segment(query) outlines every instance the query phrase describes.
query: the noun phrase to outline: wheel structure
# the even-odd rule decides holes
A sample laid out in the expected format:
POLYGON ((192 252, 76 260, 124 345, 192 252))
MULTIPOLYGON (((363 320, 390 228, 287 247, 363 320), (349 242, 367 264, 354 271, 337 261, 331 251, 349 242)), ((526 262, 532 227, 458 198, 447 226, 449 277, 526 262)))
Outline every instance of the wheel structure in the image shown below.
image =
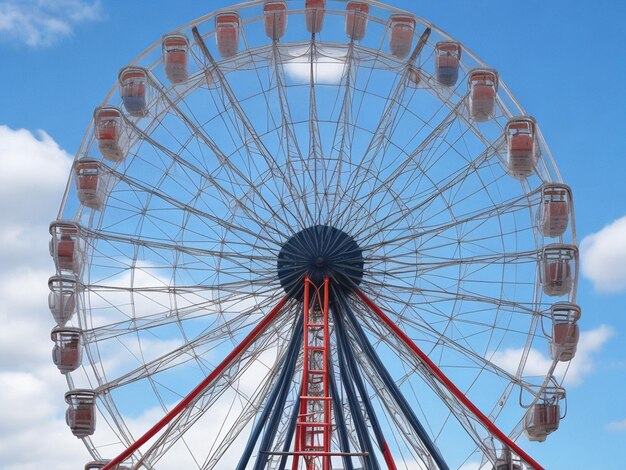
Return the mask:
POLYGON ((371 1, 296 0, 292 1, 253 1, 212 13, 166 35, 120 71, 119 82, 97 108, 78 153, 58 217, 51 225, 51 251, 57 271, 50 281, 50 307, 58 326, 52 331, 54 362, 67 377, 67 423, 91 453, 89 468, 206 469, 449 469, 472 465, 485 469, 542 468, 514 442, 524 431, 529 440, 543 441, 566 413, 561 368, 574 356, 578 339, 577 252, 571 191, 564 185, 535 120, 524 111, 497 74, 461 43, 414 14, 371 1), (547 357, 545 370, 528 360, 538 354, 547 357))

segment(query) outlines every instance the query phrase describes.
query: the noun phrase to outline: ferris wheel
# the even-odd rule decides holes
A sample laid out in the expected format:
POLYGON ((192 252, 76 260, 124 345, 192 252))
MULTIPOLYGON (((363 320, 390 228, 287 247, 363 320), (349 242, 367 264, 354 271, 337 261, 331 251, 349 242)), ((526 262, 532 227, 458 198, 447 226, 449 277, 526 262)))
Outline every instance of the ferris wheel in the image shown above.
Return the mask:
POLYGON ((542 441, 557 428, 566 411, 563 375, 554 371, 575 357, 581 309, 575 304, 578 264, 572 193, 562 181, 536 121, 521 108, 499 75, 462 44, 416 15, 373 1, 306 0, 257 0, 212 13, 166 35, 119 72, 119 82, 96 110, 78 153, 57 220, 50 225, 51 249, 57 272, 50 279, 50 307, 57 325, 52 332, 54 362, 68 380, 66 423, 92 454, 84 469, 449 469, 471 464, 482 469, 542 468, 515 442, 523 433, 530 441, 542 441), (550 365, 542 370, 529 360, 534 351, 545 355, 550 365))

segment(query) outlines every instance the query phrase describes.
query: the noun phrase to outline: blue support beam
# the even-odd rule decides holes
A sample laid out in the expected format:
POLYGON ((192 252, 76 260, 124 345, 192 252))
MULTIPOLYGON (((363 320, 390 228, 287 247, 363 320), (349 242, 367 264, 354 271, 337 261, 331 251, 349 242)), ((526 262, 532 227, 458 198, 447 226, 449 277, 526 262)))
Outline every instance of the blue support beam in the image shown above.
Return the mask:
MULTIPOLYGON (((292 440, 295 434, 300 405, 300 395, 298 394, 294 403, 292 414, 290 418, 289 426, 286 432, 286 438, 283 447, 282 452, 287 453, 290 449, 292 440)), ((278 469, 285 470, 287 463, 288 455, 285 454, 281 457, 278 469)))
POLYGON ((340 304, 341 310, 350 326, 353 334, 359 345, 383 382, 412 428, 416 433, 432 457, 435 462, 441 470, 450 470, 443 457, 423 426, 413 411, 410 405, 397 386, 395 382, 378 356, 345 298, 341 297, 338 300, 340 304))
MULTIPOLYGON (((347 344, 343 334, 343 330, 339 326, 340 320, 335 313, 335 328, 337 335, 337 345, 341 378, 346 393, 359 443, 364 452, 369 453, 364 459, 367 470, 380 470, 380 469, 369 434, 368 427, 365 418, 361 412, 361 402, 354 387, 352 368, 349 366, 348 361, 346 348, 347 344)), ((365 394, 364 402, 369 402, 367 394, 365 394)), ((375 415, 370 416, 368 411, 368 417, 375 419, 375 415)))
MULTIPOLYGON (((246 470, 247 466, 261 434, 270 415, 274 415, 271 410, 277 409, 282 413, 284 407, 284 403, 290 387, 303 338, 303 315, 301 315, 298 320, 290 343, 288 347, 279 377, 271 393, 267 400, 264 408, 256 423, 254 428, 245 447, 236 470, 246 470), (277 401, 283 400, 283 406, 276 406, 277 401)), ((262 441, 266 443, 269 439, 270 445, 275 436, 277 427, 274 422, 271 422, 262 441)), ((267 460, 268 454, 259 454, 254 468, 257 469, 257 465, 261 460, 264 462, 261 468, 267 460)))
MULTIPOLYGON (((329 377, 330 391, 333 402, 333 408, 336 424, 336 428, 339 438, 340 451, 344 453, 350 453, 350 442, 348 437, 345 419, 343 413, 343 405, 339 397, 339 391, 336 383, 332 361, 330 361, 328 366, 329 368, 329 377)), ((349 455, 343 455, 342 459, 344 470, 354 470, 352 459, 349 455)))

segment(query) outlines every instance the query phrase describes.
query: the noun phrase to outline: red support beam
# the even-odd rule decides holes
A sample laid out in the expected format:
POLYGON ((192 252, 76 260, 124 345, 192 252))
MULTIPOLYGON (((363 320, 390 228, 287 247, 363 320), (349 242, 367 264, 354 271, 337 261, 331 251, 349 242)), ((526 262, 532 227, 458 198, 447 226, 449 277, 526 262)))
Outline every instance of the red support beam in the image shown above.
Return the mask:
POLYGON ((287 302, 289 296, 285 296, 281 300, 244 339, 207 377, 159 421, 142 436, 119 455, 104 466, 102 470, 112 470, 131 456, 142 446, 159 432, 186 408, 228 367, 245 351, 274 320, 287 302))
POLYGON ((388 470, 397 470, 397 468, 394 460, 388 445, 386 441, 383 444, 382 451, 385 462, 388 468, 388 470))
POLYGON ((441 383, 495 436, 504 444, 507 446, 535 470, 544 470, 544 468, 524 451, 502 431, 467 398, 441 370, 373 301, 372 301, 361 291, 357 289, 356 292, 360 298, 394 333, 420 360, 441 383))
POLYGON ((304 325, 303 360, 303 374, 298 421, 296 425, 295 449, 291 470, 298 470, 302 456, 305 470, 331 470, 331 399, 329 386, 328 367, 330 350, 329 329, 329 280, 327 276, 322 286, 317 286, 305 275, 304 282, 304 296, 303 303, 304 325))
POLYGON ((309 333, 308 329, 309 318, 309 312, 310 284, 307 276, 305 276, 303 290, 303 309, 304 321, 303 350, 303 377, 301 387, 301 392, 299 409, 299 413, 296 425, 295 442, 295 448, 294 457, 292 463, 292 470, 298 470, 300 460, 299 456, 305 454, 310 454, 304 451, 306 447, 305 442, 305 432, 301 423, 303 419, 307 414, 307 409, 308 403, 305 397, 308 395, 308 382, 307 378, 308 374, 307 346, 309 333))
MULTIPOLYGON (((322 305, 324 328, 323 326, 324 336, 324 344, 323 359, 324 367, 323 386, 327 400, 324 401, 324 411, 326 427, 324 437, 324 452, 331 452, 331 436, 332 432, 331 411, 331 407, 332 399, 330 395, 329 374, 330 348, 329 308, 329 298, 330 294, 329 290, 330 284, 329 276, 326 276, 323 287, 323 300, 322 305)), ((323 456, 324 470, 331 470, 331 458, 328 456, 323 456)))

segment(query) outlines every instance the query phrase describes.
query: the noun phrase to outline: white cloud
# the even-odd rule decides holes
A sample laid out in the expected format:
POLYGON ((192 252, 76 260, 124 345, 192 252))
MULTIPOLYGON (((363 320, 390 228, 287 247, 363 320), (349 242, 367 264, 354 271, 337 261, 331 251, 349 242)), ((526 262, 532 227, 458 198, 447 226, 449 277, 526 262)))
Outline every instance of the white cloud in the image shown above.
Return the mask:
MULTIPOLYGON (((335 59, 322 59, 314 62, 314 82, 321 84, 336 84, 340 82, 344 72, 345 64, 343 61, 335 59)), ((296 61, 291 61, 285 64, 286 72, 296 81, 302 83, 308 83, 310 80, 311 67, 310 62, 298 60, 296 61)))
POLYGON ((585 377, 593 372, 596 366, 595 361, 595 356, 609 339, 614 336, 615 332, 612 328, 606 325, 601 325, 594 329, 587 331, 581 333, 577 352, 567 373, 566 380, 566 384, 579 385, 585 377))
POLYGON ((594 288, 600 292, 619 292, 626 291, 626 215, 616 220, 599 231, 584 238, 580 245, 582 274, 593 282, 594 288))
MULTIPOLYGON (((47 281, 54 268, 48 252, 48 223, 55 217, 71 167, 72 158, 46 133, 0 126, 0 160, 3 170, 0 174, 0 207, 4 223, 0 225, 0 296, 0 323, 0 403, 7 405, 0 408, 0 467, 9 470, 21 470, 81 468, 90 458, 81 441, 73 436, 64 421, 66 406, 63 396, 67 389, 66 381, 53 364, 51 358, 52 343, 48 334, 55 324, 47 306, 47 281)), ((180 346, 177 341, 142 341, 142 352, 148 360, 180 346)), ((167 282, 147 265, 138 267, 135 279, 136 285, 148 286, 163 285, 167 282)), ((160 410, 146 410, 139 419, 129 419, 128 424, 138 435, 152 425, 161 414, 160 410)), ((138 355, 137 344, 129 341, 124 349, 109 357, 118 367, 129 367, 134 355, 138 355)), ((268 370, 261 367, 248 374, 241 388, 251 394, 268 370)), ((179 463, 189 456, 182 449, 173 453, 174 461, 163 469, 181 468, 179 463)), ((98 433, 110 442, 115 441, 104 420, 99 420, 98 433)), ((190 435, 196 448, 200 448, 207 440, 205 435, 190 435)), ((222 465, 223 470, 234 467, 233 456, 222 465)), ((169 297, 155 299, 169 306, 169 297)), ((105 456, 110 457, 114 453, 107 448, 105 456)), ((270 352, 266 360, 271 363, 270 352)), ((158 307, 150 304, 152 311, 158 307)), ((115 370, 112 365, 107 371, 115 370)))
MULTIPOLYGON (((340 82, 344 74, 346 62, 345 63, 346 52, 344 49, 331 46, 326 47, 318 47, 313 62, 314 82, 321 84, 336 84, 340 82)), ((311 67, 311 56, 309 47, 299 47, 295 48, 291 48, 286 52, 289 58, 285 58, 284 66, 287 73, 293 80, 299 83, 307 83, 310 81, 311 67)))
MULTIPOLYGON (((66 381, 52 363, 51 352, 53 344, 48 337, 54 323, 47 305, 47 280, 55 269, 47 248, 49 239, 48 224, 56 215, 71 168, 72 157, 57 144, 52 137, 42 131, 17 130, 0 125, 0 163, 3 169, 0 173, 0 210, 4 217, 0 229, 0 324, 0 403, 6 404, 0 408, 0 467, 9 470, 20 470, 81 468, 90 458, 82 442, 73 436, 64 421, 66 381)), ((117 364, 106 371, 137 364, 138 350, 136 340, 108 357, 117 364)), ((179 346, 180 341, 172 339, 168 341, 142 341, 142 351, 147 361, 179 346)), ((139 266, 135 280, 138 286, 166 285, 166 280, 147 266, 139 266)), ((128 421, 138 434, 156 421, 148 409, 140 422, 128 421)), ((258 385, 268 369, 258 368, 256 376, 249 374, 242 388, 249 391, 258 385)), ((100 420, 97 433, 106 436, 108 427, 100 420)), ((167 296, 156 300, 167 306, 170 302, 167 296)), ((222 469, 234 468, 229 460, 222 469)), ((149 304, 152 310, 164 308, 149 304)), ((112 456, 108 449, 104 456, 112 456)), ((182 468, 173 464, 169 468, 182 468)))
POLYGON ((32 370, 40 366, 51 366, 51 354, 52 342, 48 339, 50 330, 54 324, 46 303, 47 295, 47 279, 51 272, 44 270, 31 270, 27 268, 21 267, 14 270, 5 269, 0 274, 0 296, 3 300, 0 310, 0 321, 2 325, 0 329, 0 371, 32 370))
MULTIPOLYGON (((593 372, 596 366, 595 355, 601 350, 603 346, 615 333, 613 329, 605 325, 601 325, 594 329, 581 332, 580 338, 576 355, 572 361, 559 363, 555 371, 556 377, 561 377, 565 374, 564 385, 575 386, 580 385, 585 377, 593 372)), ((524 372, 524 376, 545 376, 552 363, 547 352, 532 348, 529 353, 524 372)), ((490 360, 514 375, 523 353, 523 348, 508 348, 494 354, 490 360)))
MULTIPOLYGON (((59 183, 67 179, 68 162, 65 160, 68 156, 48 134, 40 130, 35 134, 25 129, 14 130, 6 126, 0 126, 0 156, 3 170, 0 174, 0 194, 11 194, 15 191, 27 191, 34 192, 33 189, 58 192, 59 183)), ((37 204, 43 201, 42 195, 32 195, 38 197, 37 204)), ((50 196, 48 192, 43 196, 50 196)))
MULTIPOLYGON (((78 468, 88 460, 86 451, 81 441, 73 437, 64 421, 65 405, 63 396, 67 388, 64 378, 51 363, 50 356, 51 342, 46 341, 45 331, 43 336, 21 338, 23 344, 37 346, 39 342, 46 347, 36 347, 37 352, 45 349, 45 353, 36 355, 29 352, 28 367, 23 366, 21 360, 22 351, 29 348, 21 348, 12 352, 12 368, 8 369, 4 360, 0 374, 0 401, 4 404, 0 411, 0 459, 3 469, 12 470, 34 470, 45 467, 55 470, 64 470, 68 468, 78 468), (35 355, 39 361, 35 364, 33 360, 35 355)), ((33 312, 20 312, 31 316, 33 312)), ((23 323, 35 322, 31 319, 23 323)))
MULTIPOLYGON (((0 175, 0 211, 3 217, 3 222, 0 226, 0 258, 6 268, 20 266, 24 269, 40 268, 47 269, 52 266, 47 247, 48 232, 48 222, 56 215, 70 170, 72 158, 68 153, 59 148, 58 144, 45 132, 39 131, 34 134, 24 129, 14 130, 8 127, 0 125, 0 164, 2 168, 0 175)), ((11 276, 16 272, 12 269, 11 276)))
POLYGON ((56 470, 79 468, 85 462, 87 454, 81 442, 72 436, 64 422, 66 381, 51 362, 52 343, 49 339, 49 333, 54 324, 47 306, 47 279, 52 274, 53 266, 47 247, 49 237, 47 227, 49 220, 55 216, 71 164, 71 157, 57 145, 49 135, 41 131, 35 134, 27 130, 15 130, 0 125, 0 160, 3 170, 0 174, 0 208, 4 223, 0 225, 0 299, 0 391, 0 460, 4 470, 33 470, 44 467, 56 470))
POLYGON ((623 420, 609 423, 607 426, 607 429, 613 431, 622 431, 626 430, 626 419, 623 420))
MULTIPOLYGON (((524 376, 540 376, 544 375, 552 363, 549 357, 542 351, 532 348, 529 352, 527 361, 524 370, 524 376)), ((504 350, 496 352, 491 359, 496 364, 503 368, 512 374, 515 374, 523 353, 523 348, 508 348, 504 350)))
POLYGON ((85 22, 98 20, 102 15, 100 0, 6 0, 0 2, 0 36, 5 40, 27 45, 31 47, 39 47, 52 45, 60 39, 71 35, 76 25, 85 22))

